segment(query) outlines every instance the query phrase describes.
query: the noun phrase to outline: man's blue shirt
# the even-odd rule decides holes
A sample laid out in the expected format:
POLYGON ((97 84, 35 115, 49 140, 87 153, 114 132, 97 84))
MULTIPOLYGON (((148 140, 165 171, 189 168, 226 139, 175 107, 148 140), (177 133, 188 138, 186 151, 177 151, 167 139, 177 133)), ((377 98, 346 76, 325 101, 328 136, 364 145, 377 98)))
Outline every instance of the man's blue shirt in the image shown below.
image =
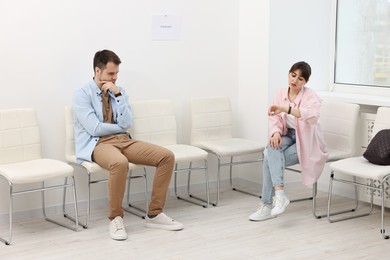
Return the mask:
POLYGON ((126 133, 131 126, 133 117, 131 108, 128 102, 128 96, 125 90, 120 87, 121 96, 116 97, 113 93, 109 91, 110 103, 112 105, 113 117, 113 123, 103 123, 102 92, 93 79, 87 84, 74 93, 72 105, 74 119, 75 143, 76 156, 79 163, 83 161, 92 161, 92 154, 95 147, 101 136, 114 135, 112 134, 126 133))

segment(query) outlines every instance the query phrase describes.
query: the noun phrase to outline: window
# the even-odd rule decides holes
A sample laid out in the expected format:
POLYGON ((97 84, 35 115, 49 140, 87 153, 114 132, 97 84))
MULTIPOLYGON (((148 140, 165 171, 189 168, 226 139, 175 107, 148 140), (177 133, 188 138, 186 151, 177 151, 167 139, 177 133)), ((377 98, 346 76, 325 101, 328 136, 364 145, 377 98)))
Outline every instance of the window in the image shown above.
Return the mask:
POLYGON ((390 88, 390 0, 337 0, 337 10, 335 44, 334 81, 335 84, 367 86, 374 87, 390 88))

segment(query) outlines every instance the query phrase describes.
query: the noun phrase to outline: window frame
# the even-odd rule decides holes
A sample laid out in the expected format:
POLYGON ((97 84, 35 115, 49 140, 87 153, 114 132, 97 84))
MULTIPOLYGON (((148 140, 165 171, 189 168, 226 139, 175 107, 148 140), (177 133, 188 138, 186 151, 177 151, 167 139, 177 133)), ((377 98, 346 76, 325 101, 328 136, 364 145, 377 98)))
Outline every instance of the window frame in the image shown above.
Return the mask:
MULTIPOLYGON (((372 96, 367 99, 373 100, 374 103, 377 96, 381 101, 383 97, 390 97, 390 87, 376 86, 370 85, 350 84, 346 84, 336 83, 335 80, 336 55, 336 48, 337 18, 337 4, 339 0, 332 0, 331 29, 331 35, 330 58, 331 56, 330 65, 330 87, 329 91, 337 93, 347 93, 351 95, 356 95, 360 98, 362 98, 361 95, 367 95, 372 96)), ((388 104, 385 102, 387 106, 390 105, 390 100, 388 104)))

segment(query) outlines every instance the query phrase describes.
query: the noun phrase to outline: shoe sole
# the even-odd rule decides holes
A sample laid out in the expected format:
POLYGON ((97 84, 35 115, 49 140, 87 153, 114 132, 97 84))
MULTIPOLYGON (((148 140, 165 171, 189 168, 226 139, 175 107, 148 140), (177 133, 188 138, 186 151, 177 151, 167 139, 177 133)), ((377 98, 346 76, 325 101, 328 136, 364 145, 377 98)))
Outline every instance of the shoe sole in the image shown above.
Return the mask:
POLYGON ((111 235, 111 237, 113 240, 120 241, 127 240, 128 236, 127 238, 127 234, 126 237, 118 237, 120 236, 116 237, 111 235))
POLYGON ((185 227, 181 226, 175 226, 165 225, 150 223, 145 223, 145 227, 159 229, 167 230, 172 231, 178 231, 183 229, 185 227))
POLYGON ((259 221, 264 221, 270 219, 275 218, 278 216, 276 215, 271 215, 265 218, 259 219, 249 218, 250 221, 258 222, 259 221))
POLYGON ((287 200, 279 212, 272 212, 271 210, 271 215, 274 216, 280 215, 280 214, 284 213, 285 210, 288 205, 289 205, 290 201, 288 200, 287 200))

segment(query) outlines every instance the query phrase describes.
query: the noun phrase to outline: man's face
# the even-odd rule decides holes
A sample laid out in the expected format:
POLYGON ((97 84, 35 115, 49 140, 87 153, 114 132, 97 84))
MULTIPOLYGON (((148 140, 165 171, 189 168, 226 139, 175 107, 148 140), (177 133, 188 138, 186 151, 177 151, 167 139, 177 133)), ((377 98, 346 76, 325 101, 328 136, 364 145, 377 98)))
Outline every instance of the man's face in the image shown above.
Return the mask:
POLYGON ((119 66, 112 62, 108 62, 105 68, 103 69, 101 69, 97 67, 95 69, 95 81, 97 82, 98 86, 102 86, 104 83, 111 82, 115 84, 116 81, 118 77, 119 70, 119 66))

